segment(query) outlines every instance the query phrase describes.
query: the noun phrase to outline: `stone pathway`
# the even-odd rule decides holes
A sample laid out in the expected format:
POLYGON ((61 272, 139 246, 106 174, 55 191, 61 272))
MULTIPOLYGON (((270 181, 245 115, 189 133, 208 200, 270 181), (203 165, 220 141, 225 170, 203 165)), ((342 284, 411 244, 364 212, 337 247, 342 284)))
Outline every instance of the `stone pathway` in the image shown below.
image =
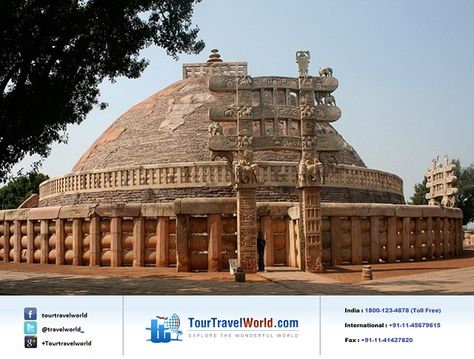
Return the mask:
MULTIPOLYGON (((172 295, 372 295, 395 294, 426 294, 439 295, 474 294, 474 267, 444 270, 427 273, 375 280, 353 284, 340 282, 325 275, 307 273, 289 268, 267 268, 269 272, 247 275, 247 283, 236 283, 228 273, 192 273, 180 274, 170 271, 158 274, 151 268, 146 268, 136 271, 130 268, 116 270, 103 268, 95 269, 106 273, 100 275, 85 268, 78 270, 81 274, 63 274, 25 270, 6 270, 4 266, 0 266, 0 294, 5 295, 172 295)), ((74 273, 73 268, 67 271, 74 273)))

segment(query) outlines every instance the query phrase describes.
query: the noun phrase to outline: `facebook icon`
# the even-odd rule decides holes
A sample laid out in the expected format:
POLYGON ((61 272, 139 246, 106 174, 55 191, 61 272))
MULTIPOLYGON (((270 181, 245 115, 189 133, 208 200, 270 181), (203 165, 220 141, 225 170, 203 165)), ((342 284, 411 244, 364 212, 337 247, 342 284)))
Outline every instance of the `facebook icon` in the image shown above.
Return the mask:
POLYGON ((25 308, 24 309, 24 320, 36 320, 37 318, 37 308, 31 307, 27 307, 25 308))

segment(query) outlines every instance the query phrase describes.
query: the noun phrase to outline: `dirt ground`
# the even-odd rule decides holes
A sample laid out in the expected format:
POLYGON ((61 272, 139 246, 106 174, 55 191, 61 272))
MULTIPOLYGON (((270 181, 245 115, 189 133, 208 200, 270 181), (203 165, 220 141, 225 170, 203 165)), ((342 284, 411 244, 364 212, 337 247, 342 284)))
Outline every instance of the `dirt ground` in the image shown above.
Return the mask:
MULTIPOLYGON (((212 281, 233 282, 234 278, 227 272, 176 272, 176 268, 134 267, 114 267, 63 266, 31 264, 0 263, 0 278, 2 271, 14 272, 37 273, 40 277, 41 273, 68 275, 76 275, 94 278, 161 278, 191 281, 212 281)), ((379 279, 392 278, 432 272, 441 270, 474 267, 474 247, 466 248, 463 257, 440 260, 417 262, 410 262, 371 264, 374 280, 379 279)), ((323 276, 344 283, 358 283, 363 280, 361 274, 363 265, 341 265, 337 266, 326 266, 323 276)), ((247 282, 264 282, 268 280, 257 274, 247 274, 247 282)), ((274 271, 287 270, 287 267, 270 267, 267 271, 274 271)))
MULTIPOLYGON (((439 260, 416 262, 385 263, 377 264, 371 264, 373 275, 373 279, 381 279, 433 272, 441 270, 474 267, 474 245, 465 249, 464 255, 460 257, 443 260, 439 260)), ((327 276, 344 283, 357 283, 363 281, 361 273, 363 265, 341 265, 334 267, 326 266, 325 271, 327 276)))

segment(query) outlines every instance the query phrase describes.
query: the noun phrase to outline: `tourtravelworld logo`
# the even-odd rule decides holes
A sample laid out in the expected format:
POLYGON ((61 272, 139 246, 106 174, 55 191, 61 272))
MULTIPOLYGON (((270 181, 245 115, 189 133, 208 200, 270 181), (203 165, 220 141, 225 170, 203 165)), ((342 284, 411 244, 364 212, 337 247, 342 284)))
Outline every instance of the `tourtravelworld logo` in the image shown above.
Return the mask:
POLYGON ((150 330, 150 339, 146 340, 154 343, 168 343, 172 341, 183 341, 179 338, 183 333, 180 329, 180 318, 175 313, 167 317, 161 316, 156 316, 157 319, 152 319, 151 322, 150 327, 145 330, 150 330))

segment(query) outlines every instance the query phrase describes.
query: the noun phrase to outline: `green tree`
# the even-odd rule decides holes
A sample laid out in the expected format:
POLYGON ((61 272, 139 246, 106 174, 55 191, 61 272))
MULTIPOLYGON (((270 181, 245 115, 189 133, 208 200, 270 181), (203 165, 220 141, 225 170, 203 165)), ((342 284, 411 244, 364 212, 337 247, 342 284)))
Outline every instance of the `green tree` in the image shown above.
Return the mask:
POLYGON ((457 166, 456 171, 457 182, 455 184, 458 189, 458 192, 456 196, 456 207, 460 208, 463 212, 463 225, 467 224, 474 221, 474 164, 472 164, 468 167, 462 168, 459 160, 453 161, 457 166))
POLYGON ((21 175, 11 180, 4 186, 0 190, 0 209, 8 209, 17 208, 22 202, 35 193, 39 193, 39 187, 40 183, 50 178, 44 174, 32 171, 24 175, 21 175))
POLYGON ((429 192, 427 187, 426 186, 427 181, 426 177, 425 177, 422 183, 415 184, 414 188, 414 192, 415 191, 413 195, 410 199, 411 200, 411 204, 418 205, 425 205, 429 203, 426 199, 426 194, 429 192))
MULTIPOLYGON (((458 192, 456 195, 456 207, 460 208, 463 212, 463 224, 466 225, 466 224, 474 221, 474 164, 463 168, 459 160, 455 160, 451 162, 457 165, 455 173, 457 180, 454 187, 458 188, 458 192)), ((425 198, 425 194, 429 192, 426 186, 426 177, 421 184, 419 183, 414 186, 414 195, 410 198, 412 204, 428 204, 425 198)))
POLYGON ((13 166, 27 155, 38 154, 43 157, 48 156, 52 142, 66 142, 65 130, 68 124, 79 124, 99 101, 99 84, 105 79, 113 80, 120 76, 138 78, 149 62, 140 56, 139 51, 151 45, 156 45, 165 49, 168 54, 176 58, 179 53, 199 53, 205 44, 197 38, 199 29, 191 24, 194 4, 201 0, 0 0, 0 181, 5 179, 13 166))

